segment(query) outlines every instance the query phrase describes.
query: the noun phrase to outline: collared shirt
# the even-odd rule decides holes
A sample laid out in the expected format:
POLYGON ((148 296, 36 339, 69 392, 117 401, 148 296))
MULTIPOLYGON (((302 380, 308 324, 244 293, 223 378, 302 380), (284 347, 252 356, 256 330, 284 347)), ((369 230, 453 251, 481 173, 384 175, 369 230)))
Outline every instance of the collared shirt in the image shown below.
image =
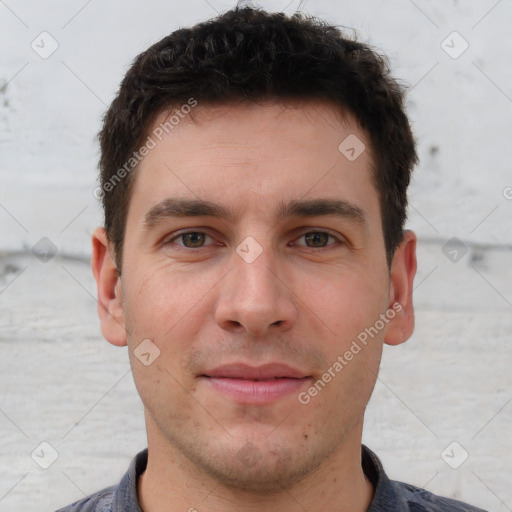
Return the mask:
MULTIPOLYGON (((438 496, 426 490, 405 483, 389 480, 378 457, 364 445, 362 445, 362 466, 365 474, 374 487, 374 497, 366 512, 487 512, 482 509, 474 507, 460 501, 438 496)), ((147 465, 148 451, 146 448, 133 459, 127 472, 122 478, 119 484, 107 488, 57 511, 58 512, 143 512, 138 504, 137 485, 138 479, 145 470, 147 465)))

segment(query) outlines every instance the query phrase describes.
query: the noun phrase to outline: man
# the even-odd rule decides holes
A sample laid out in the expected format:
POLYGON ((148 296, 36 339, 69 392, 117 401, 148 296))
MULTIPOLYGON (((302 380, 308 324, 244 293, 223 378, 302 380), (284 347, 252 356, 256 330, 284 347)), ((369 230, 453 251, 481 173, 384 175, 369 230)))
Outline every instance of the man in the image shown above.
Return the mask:
POLYGON ((92 267, 97 284, 102 334, 112 345, 128 345, 134 379, 145 408, 148 448, 137 455, 122 482, 61 510, 146 512, 279 510, 284 511, 477 511, 473 507, 388 478, 377 456, 361 443, 364 412, 376 381, 384 342, 394 346, 409 339, 414 327, 412 287, 416 269, 416 235, 404 229, 410 174, 417 160, 414 141, 404 109, 403 91, 388 73, 385 60, 365 45, 343 37, 337 29, 315 19, 240 8, 189 29, 179 29, 136 58, 105 117, 101 135, 101 196, 105 212, 105 227, 94 232, 92 267))

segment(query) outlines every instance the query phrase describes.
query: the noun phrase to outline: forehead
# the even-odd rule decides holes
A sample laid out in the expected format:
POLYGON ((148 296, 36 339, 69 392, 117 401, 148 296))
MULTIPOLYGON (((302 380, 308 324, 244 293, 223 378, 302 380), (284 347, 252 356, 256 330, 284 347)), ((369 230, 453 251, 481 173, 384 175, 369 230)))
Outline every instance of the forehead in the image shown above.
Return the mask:
POLYGON ((176 105, 160 112, 153 121, 149 129, 149 133, 164 142, 169 141, 171 134, 179 138, 189 136, 193 132, 201 131, 205 136, 214 135, 217 141, 224 139, 231 141, 237 140, 249 143, 258 141, 259 135, 264 135, 265 130, 273 131, 291 123, 296 123, 295 129, 281 134, 290 138, 309 138, 312 142, 316 141, 319 126, 334 133, 343 128, 349 128, 360 133, 361 138, 367 139, 367 135, 351 112, 328 100, 316 99, 271 98, 259 101, 239 100, 218 103, 193 101, 195 107, 189 107, 191 100, 180 105, 176 105), (236 124, 236 130, 230 129, 236 124))
POLYGON ((249 208, 264 214, 275 210, 275 203, 319 196, 347 200, 372 214, 379 215, 378 198, 372 182, 373 166, 369 138, 351 114, 326 101, 268 101, 261 103, 199 104, 185 114, 178 106, 159 114, 147 133, 155 142, 153 149, 144 157, 134 178, 132 200, 145 203, 146 210, 169 197, 197 198, 227 205, 234 211, 243 211, 249 208))

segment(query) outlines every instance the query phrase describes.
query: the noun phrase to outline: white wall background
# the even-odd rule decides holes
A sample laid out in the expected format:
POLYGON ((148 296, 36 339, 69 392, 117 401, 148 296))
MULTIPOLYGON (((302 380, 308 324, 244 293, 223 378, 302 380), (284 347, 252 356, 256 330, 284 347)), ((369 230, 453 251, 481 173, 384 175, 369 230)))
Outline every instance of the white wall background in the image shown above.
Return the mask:
MULTIPOLYGON (((103 115, 133 57, 173 30, 209 18, 234 4, 220 0, 152 1, 48 0, 44 2, 1 0, 0 11, 0 439, 0 511, 25 509, 49 511, 113 483, 124 473, 132 456, 145 445, 142 409, 130 376, 127 354, 102 342, 95 311, 95 289, 88 263, 91 230, 102 223, 99 204, 94 195, 98 149, 95 139, 103 115), (45 471, 29 455, 44 440, 57 450, 59 458, 45 471), (57 246, 58 255, 46 264, 36 259, 30 249, 44 236, 57 246), (45 59, 38 54, 47 51, 56 43, 58 49, 45 59)), ((394 73, 410 85, 408 109, 419 144, 420 160, 410 191, 409 226, 420 236, 416 285, 417 329, 410 341, 402 346, 385 350, 381 376, 369 406, 364 442, 380 455, 390 476, 495 511, 512 510, 512 492, 508 479, 512 468, 512 264, 512 74, 512 0, 417 0, 359 1, 311 0, 302 2, 301 10, 357 30, 361 38, 389 55, 394 73), (460 462, 467 451, 469 459, 453 470, 440 455, 455 440, 453 455, 460 462), (448 259, 454 247, 443 245, 455 236, 461 241, 455 262, 448 259)), ((260 6, 291 13, 300 5, 297 0, 261 1, 260 6)))

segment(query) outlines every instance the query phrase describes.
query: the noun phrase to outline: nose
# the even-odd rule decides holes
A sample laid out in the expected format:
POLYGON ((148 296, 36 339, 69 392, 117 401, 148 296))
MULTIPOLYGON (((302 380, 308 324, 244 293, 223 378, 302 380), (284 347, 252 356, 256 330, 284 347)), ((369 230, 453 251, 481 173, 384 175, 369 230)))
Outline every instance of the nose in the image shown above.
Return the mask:
POLYGON ((220 283, 218 299, 216 305, 215 318, 218 325, 223 329, 238 333, 243 333, 257 337, 288 330, 292 327, 298 317, 297 299, 292 292, 293 286, 290 275, 282 264, 276 266, 276 262, 271 248, 266 248, 254 261, 248 262, 235 251, 231 258, 232 269, 220 283))

